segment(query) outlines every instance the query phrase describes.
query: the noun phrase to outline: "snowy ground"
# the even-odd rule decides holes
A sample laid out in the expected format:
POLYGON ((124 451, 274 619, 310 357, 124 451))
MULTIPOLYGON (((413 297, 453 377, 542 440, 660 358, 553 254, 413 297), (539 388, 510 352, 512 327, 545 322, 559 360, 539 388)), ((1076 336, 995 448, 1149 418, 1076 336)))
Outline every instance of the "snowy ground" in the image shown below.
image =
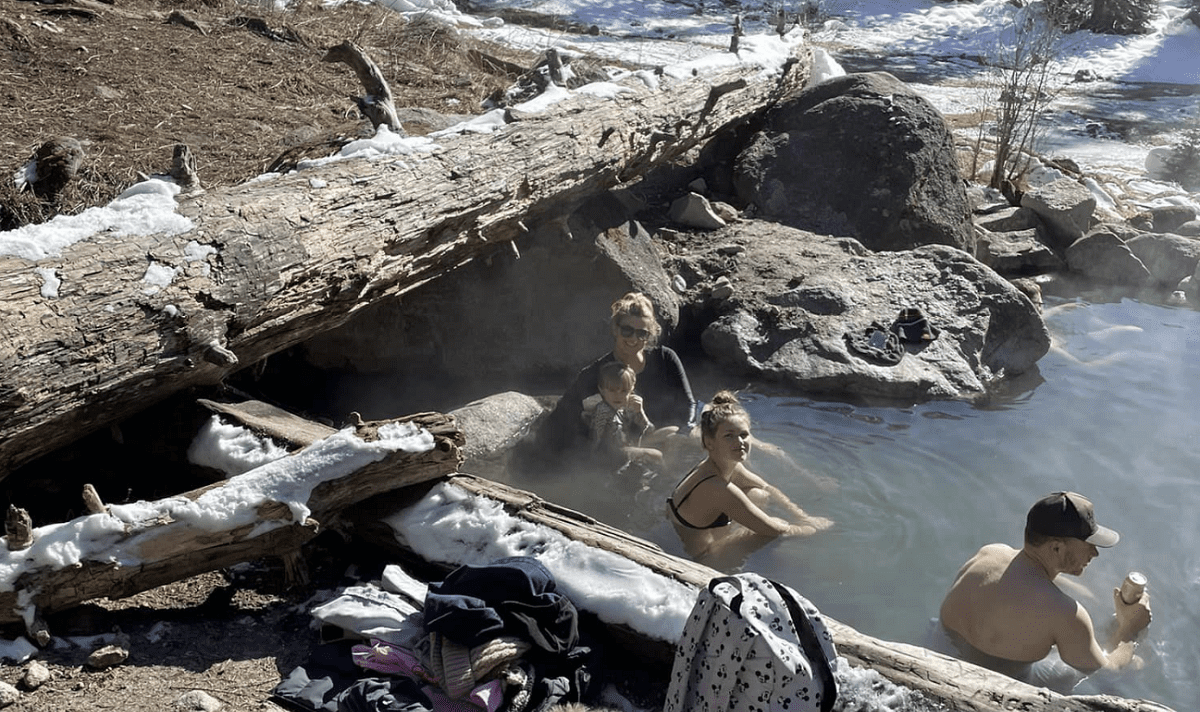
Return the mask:
MULTIPOLYGON (((818 0, 820 13, 809 28, 792 26, 782 38, 775 31, 777 2, 688 0, 472 0, 473 14, 462 13, 451 0, 376 0, 413 20, 450 24, 492 40, 530 51, 557 47, 564 55, 587 54, 663 69, 669 75, 705 74, 740 61, 777 69, 792 47, 807 41, 817 48, 818 78, 850 70, 878 69, 893 72, 949 116, 971 116, 990 106, 986 86, 994 72, 987 66, 999 56, 1013 29, 1032 10, 1017 8, 1006 0, 946 3, 929 0, 818 0), (596 28, 596 32, 571 33, 506 22, 498 16, 513 9, 536 12, 567 27, 596 28), (737 56, 728 53, 733 24, 740 17, 746 30, 737 56)), ((1147 157, 1154 148, 1172 144, 1186 128, 1200 128, 1200 29, 1184 18, 1183 0, 1163 0, 1149 35, 1115 36, 1078 32, 1063 39, 1054 75, 1061 90, 1044 120, 1040 154, 1072 158, 1109 194, 1097 197, 1134 207, 1186 202, 1200 209, 1200 196, 1147 174, 1147 157), (1096 79, 1086 82, 1073 81, 1084 68, 1096 79)), ((135 186, 113 204, 0 234, 0 253, 35 260, 59 254, 64 247, 107 229, 118 233, 181 232, 192 225, 174 213, 176 187, 153 181, 135 186)), ((430 139, 379 136, 347 146, 340 156, 413 155, 437 147, 430 139)), ((456 131, 501 131, 503 123, 498 110, 433 138, 450 140, 456 131)), ((556 87, 520 108, 528 112, 543 111, 569 93, 556 87)), ((58 277, 44 274, 46 296, 55 296, 58 277)), ((595 85, 575 90, 603 96, 614 88, 595 85)), ((162 276, 147 273, 148 288, 165 287, 162 276)), ((972 138, 978 129, 963 128, 964 137, 972 138)), ((790 0, 783 3, 792 12, 800 3, 790 0)))

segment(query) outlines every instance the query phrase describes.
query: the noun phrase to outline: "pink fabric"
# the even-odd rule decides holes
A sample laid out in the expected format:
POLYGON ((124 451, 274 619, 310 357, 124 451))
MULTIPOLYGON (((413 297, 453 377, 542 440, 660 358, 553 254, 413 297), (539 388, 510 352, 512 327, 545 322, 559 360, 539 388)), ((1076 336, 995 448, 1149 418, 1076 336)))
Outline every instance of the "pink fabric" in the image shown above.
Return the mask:
POLYGON ((373 638, 368 645, 360 644, 352 647, 352 660, 361 667, 393 675, 400 675, 432 683, 440 683, 439 679, 424 665, 418 657, 409 651, 373 638))
POLYGON ((499 680, 491 680, 474 688, 464 699, 457 700, 450 698, 440 687, 441 681, 410 651, 373 638, 369 643, 352 646, 352 660, 360 667, 392 675, 399 675, 430 683, 421 690, 430 697, 436 712, 478 712, 482 709, 488 712, 496 712, 503 703, 503 689, 499 680))

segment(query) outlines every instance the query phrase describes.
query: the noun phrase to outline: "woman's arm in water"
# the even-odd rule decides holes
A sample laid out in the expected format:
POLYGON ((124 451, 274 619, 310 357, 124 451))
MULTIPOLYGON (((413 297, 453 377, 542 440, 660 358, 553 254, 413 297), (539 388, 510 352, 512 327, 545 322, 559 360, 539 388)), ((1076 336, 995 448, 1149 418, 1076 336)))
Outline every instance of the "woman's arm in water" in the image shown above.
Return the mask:
POLYGON ((722 509, 729 518, 757 534, 762 536, 773 537, 788 534, 792 525, 785 519, 769 515, 757 504, 744 488, 734 482, 730 482, 724 487, 725 495, 722 504, 722 509))
POLYGON ((751 436, 754 449, 760 453, 766 453, 779 460, 789 469, 794 471, 825 492, 836 491, 839 487, 839 483, 831 477, 815 475, 806 468, 800 466, 786 451, 774 444, 751 436))
POLYGON ((782 507, 789 515, 788 519, 771 517, 787 524, 786 530, 780 533, 798 536, 810 535, 831 528, 834 522, 827 518, 810 515, 791 500, 782 491, 742 465, 738 465, 731 480, 737 486, 742 489, 750 500, 760 509, 773 502, 782 507))

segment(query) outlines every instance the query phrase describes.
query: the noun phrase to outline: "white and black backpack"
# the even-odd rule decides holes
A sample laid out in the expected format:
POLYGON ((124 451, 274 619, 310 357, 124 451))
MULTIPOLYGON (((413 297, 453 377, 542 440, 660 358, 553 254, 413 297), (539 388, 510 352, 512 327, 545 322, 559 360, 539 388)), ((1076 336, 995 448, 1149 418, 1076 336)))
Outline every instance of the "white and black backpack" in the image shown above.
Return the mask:
POLYGON ((698 596, 677 648, 663 712, 829 712, 837 698, 837 684, 832 672, 837 650, 818 610, 791 588, 750 572, 733 576, 714 578, 698 596))

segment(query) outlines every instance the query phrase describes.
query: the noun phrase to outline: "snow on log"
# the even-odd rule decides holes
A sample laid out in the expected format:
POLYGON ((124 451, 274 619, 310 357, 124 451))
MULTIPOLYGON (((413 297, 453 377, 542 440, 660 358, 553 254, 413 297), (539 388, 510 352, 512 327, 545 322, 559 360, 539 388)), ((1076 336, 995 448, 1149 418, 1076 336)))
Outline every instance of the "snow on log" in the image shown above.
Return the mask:
MULTIPOLYGON (((808 79, 812 50, 801 48, 802 56, 769 73, 747 62, 716 73, 684 77, 631 75, 621 82, 620 93, 603 99, 580 92, 538 114, 526 114, 499 131, 442 137, 424 153, 326 163, 297 172, 180 198, 178 226, 170 233, 100 232, 49 252, 11 250, 0 260, 0 480, 21 465, 189 387, 218 383, 231 372, 334 327, 374 300, 402 294, 477 257, 513 254, 511 241, 533 223, 554 218, 575 200, 631 179, 698 146, 722 131, 760 112, 808 79)), ((171 198, 176 186, 153 180, 139 189, 164 195, 134 195, 134 201, 171 198)))
POLYGON ((32 546, 16 551, 0 550, 0 624, 22 623, 35 635, 41 614, 66 609, 96 597, 120 598, 194 575, 267 556, 281 556, 294 551, 341 515, 346 508, 394 488, 435 479, 456 471, 462 459, 463 436, 452 416, 425 413, 392 420, 368 423, 331 434, 286 457, 220 483, 185 494, 152 502, 108 506, 106 511, 34 530, 32 546))

